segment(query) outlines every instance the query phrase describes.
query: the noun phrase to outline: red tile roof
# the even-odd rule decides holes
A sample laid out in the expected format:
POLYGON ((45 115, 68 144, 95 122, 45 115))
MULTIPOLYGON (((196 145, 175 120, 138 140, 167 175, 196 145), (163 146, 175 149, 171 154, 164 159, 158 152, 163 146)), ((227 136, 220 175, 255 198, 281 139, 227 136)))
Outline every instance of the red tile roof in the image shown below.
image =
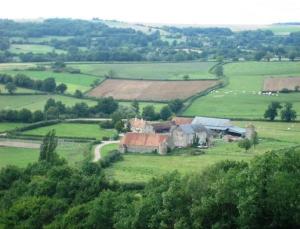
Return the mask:
POLYGON ((121 145, 136 146, 148 146, 157 147, 162 143, 168 140, 168 136, 159 134, 154 134, 136 133, 126 133, 123 138, 122 138, 120 143, 121 145))
POLYGON ((171 120, 174 121, 176 125, 180 125, 191 124, 193 120, 192 118, 179 117, 175 117, 171 120))

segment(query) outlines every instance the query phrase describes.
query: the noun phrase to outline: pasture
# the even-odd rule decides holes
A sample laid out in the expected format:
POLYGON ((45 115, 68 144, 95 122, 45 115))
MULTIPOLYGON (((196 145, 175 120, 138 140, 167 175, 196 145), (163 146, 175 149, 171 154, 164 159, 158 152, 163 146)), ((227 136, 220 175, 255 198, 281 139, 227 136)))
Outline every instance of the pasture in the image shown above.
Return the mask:
POLYGON ((102 79, 104 78, 87 75, 81 74, 73 74, 65 72, 57 73, 58 72, 48 71, 38 71, 20 70, 16 71, 11 69, 8 69, 2 70, 0 66, 0 73, 5 73, 14 76, 18 74, 23 74, 33 79, 38 80, 43 80, 47 78, 51 77, 55 78, 57 84, 61 83, 65 83, 68 87, 67 92, 72 93, 76 91, 76 90, 80 90, 84 92, 90 89, 93 82, 97 80, 104 80, 102 79))
POLYGON ((111 96, 118 100, 131 100, 154 101, 167 101, 178 98, 185 99, 210 88, 217 85, 218 81, 214 80, 192 81, 167 81, 133 80, 127 80, 107 79, 100 85, 89 92, 88 95, 94 97, 107 97, 111 96))
MULTIPOLYGON (((15 147, 0 147, 0 168, 9 165, 14 165, 20 167, 26 167, 30 163, 37 162, 39 155, 39 150, 37 149, 13 148, 15 147)), ((58 155, 67 160, 69 164, 73 165, 73 167, 77 163, 81 161, 85 158, 85 154, 89 153, 89 148, 88 143, 86 143, 64 142, 66 143, 59 143, 56 151, 58 155)))
POLYGON ((22 127, 26 125, 25 123, 16 123, 4 122, 0 122, 0 133, 12 130, 18 128, 22 127))
POLYGON ((42 136, 46 135, 49 131, 53 129, 56 130, 56 136, 63 138, 64 137, 88 138, 93 138, 101 140, 103 136, 104 137, 112 137, 116 132, 115 130, 105 129, 99 128, 101 127, 97 124, 89 124, 69 123, 59 123, 59 124, 48 126, 38 128, 22 132, 23 135, 27 135, 42 136))
POLYGON ((213 79, 216 77, 209 73, 209 69, 215 65, 215 62, 181 62, 177 63, 110 63, 79 63, 69 64, 70 67, 78 68, 83 73, 89 74, 97 76, 102 76, 106 75, 109 71, 113 70, 115 74, 114 77, 122 78, 139 79, 152 80, 150 79, 163 80, 183 80, 183 75, 188 75, 190 79, 213 79))
POLYGON ((102 158, 106 157, 109 153, 110 152, 113 150, 119 149, 118 148, 118 144, 112 143, 113 144, 109 144, 102 147, 101 152, 101 158, 102 158))
POLYGON ((263 115, 269 103, 273 101, 286 102, 292 102, 299 116, 300 114, 300 104, 299 93, 268 95, 259 94, 263 89, 264 79, 270 76, 277 77, 287 77, 293 75, 300 75, 300 66, 298 62, 241 62, 237 63, 226 64, 224 67, 224 71, 229 80, 229 84, 224 88, 215 91, 206 96, 197 98, 183 113, 183 115, 190 116, 200 115, 216 117, 239 118, 263 118, 263 115))
POLYGON ((135 182, 145 182, 154 177, 176 170, 183 174, 187 174, 197 172, 202 172, 209 166, 225 160, 248 161, 257 155, 261 154, 264 152, 274 149, 279 149, 297 145, 291 143, 267 140, 261 140, 259 145, 254 150, 253 148, 246 152, 238 147, 236 143, 215 142, 215 147, 205 150, 205 154, 201 155, 190 155, 187 153, 162 156, 151 154, 131 154, 131 153, 123 155, 124 160, 114 163, 112 166, 105 170, 108 176, 122 183, 135 182))
MULTIPOLYGON (((33 93, 38 92, 38 91, 30 89, 17 87, 16 92, 15 90, 14 94, 23 93, 33 93)), ((0 94, 3 93, 7 93, 9 92, 5 89, 5 85, 1 84, 0 85, 0 94)))
POLYGON ((31 52, 35 54, 42 54, 54 52, 58 54, 63 54, 67 52, 65 51, 60 49, 56 49, 53 47, 47 45, 33 44, 12 44, 9 50, 12 53, 19 54, 23 53, 27 53, 31 52))

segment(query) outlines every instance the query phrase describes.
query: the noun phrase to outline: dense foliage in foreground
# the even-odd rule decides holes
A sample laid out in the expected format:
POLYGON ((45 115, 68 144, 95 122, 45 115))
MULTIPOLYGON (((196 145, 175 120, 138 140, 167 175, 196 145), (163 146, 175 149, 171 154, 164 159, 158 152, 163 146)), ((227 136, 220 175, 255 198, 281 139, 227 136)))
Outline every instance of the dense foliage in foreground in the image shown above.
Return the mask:
POLYGON ((30 165, 25 169, 10 167, 3 169, 0 174, 0 227, 9 228, 140 228, 300 228, 300 200, 299 196, 300 186, 300 148, 268 153, 255 159, 250 163, 225 161, 207 169, 204 173, 183 177, 176 172, 154 179, 143 187, 136 185, 120 185, 108 181, 105 177, 103 168, 99 164, 86 162, 79 168, 72 168, 63 161, 58 159, 53 162, 43 161, 30 165))

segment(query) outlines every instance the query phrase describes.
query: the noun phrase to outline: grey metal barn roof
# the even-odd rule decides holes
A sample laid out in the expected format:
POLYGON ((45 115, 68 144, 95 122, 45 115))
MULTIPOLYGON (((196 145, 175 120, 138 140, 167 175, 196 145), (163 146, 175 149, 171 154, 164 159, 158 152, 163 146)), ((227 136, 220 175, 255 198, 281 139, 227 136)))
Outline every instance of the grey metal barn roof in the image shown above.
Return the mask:
POLYGON ((208 131, 203 125, 199 124, 183 124, 185 125, 181 125, 179 126, 184 133, 189 134, 195 134, 193 133, 203 131, 207 132, 208 131))
POLYGON ((199 124, 204 125, 204 126, 209 128, 218 127, 228 127, 224 129, 224 130, 232 126, 229 119, 212 118, 204 117, 195 117, 192 122, 192 124, 199 124))
POLYGON ((235 126, 231 127, 228 129, 229 132, 237 134, 244 135, 246 133, 246 129, 235 126))

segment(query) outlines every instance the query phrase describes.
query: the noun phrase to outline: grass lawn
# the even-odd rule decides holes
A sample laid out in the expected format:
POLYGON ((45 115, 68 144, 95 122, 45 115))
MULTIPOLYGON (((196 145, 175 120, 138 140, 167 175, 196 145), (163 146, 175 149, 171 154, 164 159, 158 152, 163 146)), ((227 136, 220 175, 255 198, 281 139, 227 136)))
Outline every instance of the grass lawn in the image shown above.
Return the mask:
POLYGON ((262 89, 264 78, 271 76, 277 77, 292 76, 300 75, 300 64, 297 62, 242 62, 240 63, 234 63, 225 65, 225 73, 229 80, 229 85, 222 89, 213 92, 206 96, 196 99, 183 113, 183 115, 192 116, 199 115, 217 117, 240 118, 263 118, 263 115, 269 103, 273 101, 286 102, 290 102, 294 104, 294 108, 300 116, 300 93, 281 94, 269 96, 258 94, 262 89))
POLYGON ((55 51, 55 52, 59 54, 66 53, 66 51, 60 49, 56 49, 53 47, 46 45, 34 44, 12 44, 9 50, 11 52, 17 54, 23 53, 27 53, 31 52, 35 54, 43 54, 55 51))
MULTIPOLYGON (((0 147, 0 168, 9 165, 14 165, 20 167, 26 167, 30 163, 37 161, 39 156, 39 149, 12 148, 14 147, 0 147)), ((88 152, 88 143, 64 143, 58 145, 57 149, 57 153, 62 157, 66 159, 70 165, 74 165, 78 162, 82 161, 84 158, 84 154, 88 152)))
POLYGON ((68 64, 72 67, 81 69, 81 73, 85 73, 100 76, 107 74, 111 69, 116 73, 116 77, 130 78, 135 79, 173 79, 182 80, 184 75, 189 75, 191 79, 199 79, 214 78, 214 75, 208 74, 209 69, 216 63, 212 62, 182 62, 180 63, 115 63, 111 64, 101 63, 92 63, 88 64, 84 63, 80 64, 68 64))
POLYGON ((103 80, 103 78, 92 76, 81 74, 73 74, 64 72, 60 73, 56 73, 52 71, 38 71, 20 70, 16 71, 7 69, 3 70, 2 71, 0 67, 0 73, 4 73, 9 74, 13 76, 19 74, 24 74, 29 77, 33 79, 39 80, 43 80, 47 78, 51 77, 55 78, 56 82, 59 83, 65 83, 68 87, 67 92, 72 93, 74 93, 77 89, 82 91, 83 92, 88 90, 92 87, 89 86, 96 80, 103 80))
POLYGON ((112 144, 106 145, 101 148, 101 156, 102 158, 106 157, 109 153, 110 151, 118 149, 119 145, 114 143, 112 144))
MULTIPOLYGON (((38 91, 35 90, 24 88, 17 87, 17 89, 14 93, 14 94, 23 93, 34 93, 38 91)), ((7 93, 9 92, 5 89, 5 85, 4 84, 0 84, 0 92, 3 93, 7 93)))
POLYGON ((16 123, 0 122, 0 133, 3 132, 15 129, 16 128, 22 127, 26 125, 25 123, 16 123))
POLYGON ((20 96, 16 95, 0 95, 0 107, 3 109, 14 109, 19 110, 25 108, 26 108, 32 111, 39 110, 43 110, 46 102, 49 98, 52 98, 63 103, 68 106, 72 106, 76 103, 83 102, 87 103, 89 106, 94 105, 97 103, 94 101, 81 99, 77 99, 72 97, 63 96, 59 95, 24 95, 20 96))
POLYGON ((110 137, 112 136, 116 133, 115 130, 105 129, 100 128, 99 125, 95 124, 89 124, 67 123, 59 123, 59 124, 43 127, 23 132, 24 135, 34 135, 43 136, 51 130, 54 129, 56 130, 56 135, 60 137, 75 137, 103 139, 101 138, 105 136, 110 137))

